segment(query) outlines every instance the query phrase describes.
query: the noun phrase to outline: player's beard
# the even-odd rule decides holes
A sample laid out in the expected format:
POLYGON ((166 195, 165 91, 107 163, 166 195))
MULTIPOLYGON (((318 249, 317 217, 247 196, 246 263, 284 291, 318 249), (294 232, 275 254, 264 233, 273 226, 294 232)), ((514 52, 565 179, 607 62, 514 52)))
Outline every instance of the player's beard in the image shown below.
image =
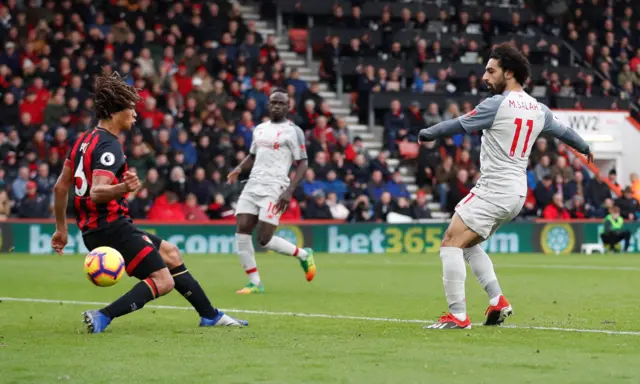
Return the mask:
POLYGON ((491 84, 487 83, 487 86, 489 91, 492 95, 496 95, 501 94, 503 93, 506 87, 506 80, 503 76, 503 81, 499 83, 491 84))

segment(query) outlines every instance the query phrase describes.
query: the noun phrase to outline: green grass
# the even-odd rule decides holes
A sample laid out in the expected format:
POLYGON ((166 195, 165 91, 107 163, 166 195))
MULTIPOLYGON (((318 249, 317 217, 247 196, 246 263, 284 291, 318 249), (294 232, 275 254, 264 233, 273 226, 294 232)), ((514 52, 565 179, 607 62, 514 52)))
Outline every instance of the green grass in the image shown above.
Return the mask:
MULTIPOLYGON (((422 324, 351 319, 319 318, 272 314, 234 313, 251 322, 246 329, 198 329, 198 319, 194 311, 147 308, 115 321, 104 334, 86 335, 79 313, 100 306, 90 305, 4 301, 0 304, 0 383, 289 383, 312 382, 349 383, 492 383, 498 381, 516 383, 637 383, 640 379, 640 307, 638 297, 640 290, 640 258, 636 255, 583 256, 493 255, 501 284, 516 313, 508 323, 519 328, 490 328, 479 326, 463 331, 422 330, 422 324), (527 329, 526 326, 637 332, 628 335, 527 329)), ((441 266, 437 255, 378 256, 372 255, 317 255, 318 274, 314 283, 307 283, 296 260, 271 254, 262 254, 257 257, 267 293, 257 296, 239 296, 234 293, 246 280, 235 256, 185 256, 186 263, 219 308, 384 318, 435 320, 446 308, 441 281, 441 266)), ((0 297, 109 302, 131 287, 135 281, 128 278, 110 288, 95 288, 83 277, 81 256, 35 256, 12 254, 0 256, 0 297)), ((467 299, 471 320, 480 323, 487 305, 486 295, 468 272, 467 299)), ((188 303, 176 292, 151 304, 187 307, 188 303)))

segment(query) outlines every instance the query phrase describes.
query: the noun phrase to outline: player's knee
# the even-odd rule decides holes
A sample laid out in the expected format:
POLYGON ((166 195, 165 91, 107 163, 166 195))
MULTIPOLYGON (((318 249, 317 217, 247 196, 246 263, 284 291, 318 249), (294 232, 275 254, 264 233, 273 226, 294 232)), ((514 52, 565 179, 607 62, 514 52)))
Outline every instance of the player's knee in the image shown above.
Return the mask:
POLYGON ((174 289, 175 283, 168 269, 165 268, 161 270, 154 272, 151 277, 157 288, 159 296, 166 295, 174 289))
POLYGON ((272 234, 268 234, 262 233, 263 234, 258 234, 258 241, 261 247, 266 247, 269 243, 272 240, 270 239, 274 236, 272 234))
POLYGON ((441 247, 453 247, 454 245, 454 239, 452 235, 452 231, 449 229, 447 229, 444 234, 441 243, 441 247))
POLYGON ((173 244, 163 241, 161 248, 161 252, 163 259, 169 268, 174 268, 179 266, 183 264, 179 249, 173 244))

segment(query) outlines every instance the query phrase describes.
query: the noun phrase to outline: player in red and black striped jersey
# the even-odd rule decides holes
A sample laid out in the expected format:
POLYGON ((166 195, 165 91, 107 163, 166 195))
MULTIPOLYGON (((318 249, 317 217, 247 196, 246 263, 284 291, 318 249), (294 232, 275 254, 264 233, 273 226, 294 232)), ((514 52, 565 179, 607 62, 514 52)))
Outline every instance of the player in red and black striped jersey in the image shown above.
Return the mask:
POLYGON ((94 103, 99 126, 77 138, 54 189, 55 200, 56 230, 52 238, 52 248, 61 255, 69 239, 65 215, 70 187, 75 186, 75 205, 77 223, 83 234, 83 240, 88 249, 107 246, 118 250, 124 258, 127 274, 142 280, 128 292, 111 304, 99 310, 83 312, 84 320, 91 333, 103 332, 113 319, 141 308, 148 302, 168 293, 175 287, 194 307, 201 317, 200 326, 245 326, 247 322, 227 315, 213 307, 199 284, 185 267, 177 247, 154 235, 142 231, 134 226, 128 214, 126 196, 140 188, 140 181, 135 173, 128 171, 124 152, 117 138, 121 132, 131 130, 136 120, 135 105, 139 98, 137 91, 116 75, 99 77, 95 85, 94 103))
POLYGON ((105 229, 109 226, 117 226, 122 221, 129 221, 128 210, 126 196, 129 191, 135 190, 140 186, 136 176, 128 171, 126 160, 122 147, 116 135, 99 126, 79 137, 65 162, 65 166, 72 168, 75 187, 75 195, 74 200, 77 224, 84 235, 105 229), (94 177, 99 177, 101 182, 106 180, 112 185, 124 184, 123 188, 128 187, 126 193, 117 198, 104 203, 95 203, 90 194, 94 177))

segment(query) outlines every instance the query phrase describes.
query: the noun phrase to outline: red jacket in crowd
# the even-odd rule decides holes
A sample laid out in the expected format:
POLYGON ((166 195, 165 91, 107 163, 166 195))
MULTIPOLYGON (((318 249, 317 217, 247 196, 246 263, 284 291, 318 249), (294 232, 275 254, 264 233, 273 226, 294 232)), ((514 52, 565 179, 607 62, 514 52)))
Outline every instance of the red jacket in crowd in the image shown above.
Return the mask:
POLYGON ((543 210, 542 215, 544 219, 549 219, 562 220, 571 219, 570 212, 565 208, 558 208, 555 204, 551 203, 543 210))

